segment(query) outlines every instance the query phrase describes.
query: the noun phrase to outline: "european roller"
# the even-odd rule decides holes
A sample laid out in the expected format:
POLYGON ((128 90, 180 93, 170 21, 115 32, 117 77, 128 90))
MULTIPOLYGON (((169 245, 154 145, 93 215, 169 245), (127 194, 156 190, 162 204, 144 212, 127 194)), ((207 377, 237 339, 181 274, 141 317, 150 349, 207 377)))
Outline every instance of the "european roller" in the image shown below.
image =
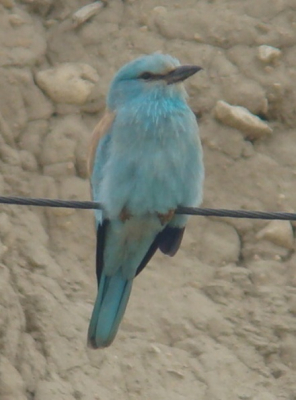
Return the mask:
POLYGON ((129 299, 134 279, 145 267, 157 249, 169 256, 175 255, 181 243, 186 223, 188 217, 174 213, 178 206, 198 206, 202 200, 202 189, 204 174, 202 150, 196 118, 186 102, 187 95, 182 82, 199 71, 200 67, 192 65, 180 65, 179 61, 169 55, 156 53, 140 57, 123 66, 114 77, 108 93, 105 113, 93 132, 89 160, 89 167, 93 200, 103 204, 103 210, 95 210, 97 235, 96 268, 98 291, 88 331, 88 345, 93 348, 101 348, 111 345, 117 332, 129 299))

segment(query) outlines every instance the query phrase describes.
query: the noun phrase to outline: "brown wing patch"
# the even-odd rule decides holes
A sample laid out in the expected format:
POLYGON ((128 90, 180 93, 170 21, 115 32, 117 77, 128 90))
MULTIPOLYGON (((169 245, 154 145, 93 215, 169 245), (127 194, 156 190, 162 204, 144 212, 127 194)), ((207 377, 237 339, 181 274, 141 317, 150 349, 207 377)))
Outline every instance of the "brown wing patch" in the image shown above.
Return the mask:
POLYGON ((106 110, 103 115, 103 116, 99 122, 95 127, 93 131, 90 143, 88 156, 87 165, 89 176, 91 175, 93 169, 94 161, 98 144, 101 139, 106 135, 110 128, 113 122, 115 117, 115 113, 112 112, 106 109, 106 110))

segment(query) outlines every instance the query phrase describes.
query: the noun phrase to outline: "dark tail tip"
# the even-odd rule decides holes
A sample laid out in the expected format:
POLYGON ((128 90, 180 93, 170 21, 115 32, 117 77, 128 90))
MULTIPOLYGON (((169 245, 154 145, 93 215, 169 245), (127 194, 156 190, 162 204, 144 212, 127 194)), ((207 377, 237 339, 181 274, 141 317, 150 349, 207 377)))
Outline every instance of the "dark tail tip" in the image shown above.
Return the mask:
POLYGON ((109 347, 113 341, 113 340, 106 343, 105 343, 98 345, 97 344, 94 338, 88 338, 87 341, 87 347, 93 350, 102 349, 109 347))
POLYGON ((95 340, 93 339, 95 338, 92 338, 88 337, 87 340, 87 347, 91 349, 95 349, 94 350, 99 348, 96 344, 95 340))

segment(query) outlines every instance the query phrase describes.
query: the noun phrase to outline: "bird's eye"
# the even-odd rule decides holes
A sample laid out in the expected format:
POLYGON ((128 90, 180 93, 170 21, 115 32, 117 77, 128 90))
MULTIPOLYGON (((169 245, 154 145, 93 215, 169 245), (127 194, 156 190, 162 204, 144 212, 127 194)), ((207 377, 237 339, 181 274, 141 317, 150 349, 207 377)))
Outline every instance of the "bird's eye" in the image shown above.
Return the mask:
POLYGON ((153 78, 153 74, 148 72, 146 72, 142 73, 139 77, 141 79, 148 80, 152 78, 153 78))

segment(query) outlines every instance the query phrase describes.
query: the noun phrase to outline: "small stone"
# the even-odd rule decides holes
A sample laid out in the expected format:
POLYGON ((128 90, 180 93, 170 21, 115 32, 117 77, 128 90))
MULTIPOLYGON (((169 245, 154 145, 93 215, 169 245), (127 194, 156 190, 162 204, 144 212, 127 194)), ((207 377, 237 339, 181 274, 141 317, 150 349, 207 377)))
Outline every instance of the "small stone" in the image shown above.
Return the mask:
POLYGON ((80 63, 65 63, 56 67, 42 71, 37 72, 36 79, 38 86, 46 92, 51 99, 58 103, 76 104, 80 105, 85 103, 93 88, 95 82, 97 82, 99 78, 95 69, 86 64, 80 63))
POLYGON ((278 49, 274 47, 266 45, 261 45, 258 49, 258 59, 265 63, 271 63, 277 60, 278 60, 281 55, 281 51, 278 49))
POLYGON ((178 378, 184 379, 182 378, 184 378, 184 374, 181 372, 176 370, 170 369, 168 369, 167 372, 172 375, 178 378))
POLYGON ((21 16, 16 14, 13 14, 9 16, 9 21, 12 26, 20 26, 26 23, 26 22, 21 16))
POLYGON ((202 41, 202 36, 200 34, 196 33, 194 35, 194 40, 198 42, 202 42, 203 40, 202 41))
POLYGON ((154 12, 160 15, 163 15, 167 13, 167 9, 165 7, 161 6, 158 6, 154 8, 153 11, 154 12))
POLYGON ((290 221, 272 221, 260 231, 256 234, 257 239, 264 239, 269 241, 279 246, 289 249, 293 249, 294 245, 294 240, 292 227, 290 221))
POLYGON ((249 112, 246 108, 239 106, 234 106, 227 103, 225 101, 219 100, 216 105, 215 110, 215 117, 223 123, 239 130, 243 132, 245 136, 249 139, 258 139, 272 132, 272 129, 263 121, 258 117, 249 112))
POLYGON ((14 0, 0 0, 0 4, 1 4, 6 8, 10 9, 14 7, 15 5, 14 0))
POLYGON ((59 22, 55 19, 50 19, 46 21, 44 21, 44 27, 45 25, 48 29, 49 28, 57 24, 59 22))
POLYGON ((161 352, 161 350, 156 345, 152 344, 151 343, 149 350, 149 352, 157 354, 160 354, 161 352))
POLYGON ((82 24, 96 14, 104 7, 104 3, 101 1, 96 1, 92 3, 84 6, 78 10, 72 15, 72 19, 75 27, 76 27, 82 24))

